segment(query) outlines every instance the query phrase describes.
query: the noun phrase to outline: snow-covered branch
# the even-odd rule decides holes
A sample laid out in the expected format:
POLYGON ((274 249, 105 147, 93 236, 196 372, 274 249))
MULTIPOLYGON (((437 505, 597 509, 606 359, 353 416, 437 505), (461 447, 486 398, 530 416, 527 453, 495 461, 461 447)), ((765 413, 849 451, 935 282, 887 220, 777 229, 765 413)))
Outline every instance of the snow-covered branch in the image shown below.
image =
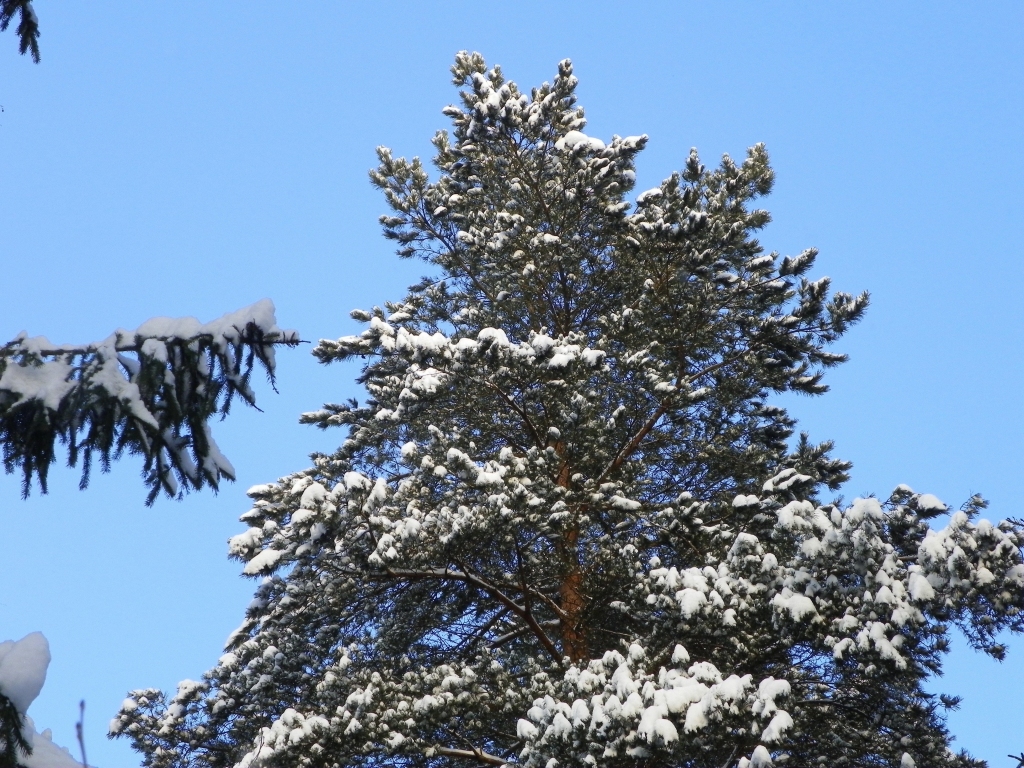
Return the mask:
POLYGON ((29 337, 23 333, 0 348, 0 442, 6 471, 21 470, 26 496, 35 477, 45 493, 48 470, 55 459, 57 442, 66 445, 70 466, 82 461, 81 486, 86 486, 94 459, 106 470, 112 460, 125 452, 142 456, 149 503, 162 490, 172 496, 209 485, 216 489, 223 478, 234 479, 234 469, 213 440, 208 421, 216 414, 227 414, 234 396, 255 407, 255 395, 250 382, 254 367, 262 367, 273 385, 276 345, 297 345, 298 334, 278 328, 272 302, 265 300, 205 324, 191 318, 154 318, 132 331, 120 329, 101 342, 83 345, 55 345, 44 337, 29 337))

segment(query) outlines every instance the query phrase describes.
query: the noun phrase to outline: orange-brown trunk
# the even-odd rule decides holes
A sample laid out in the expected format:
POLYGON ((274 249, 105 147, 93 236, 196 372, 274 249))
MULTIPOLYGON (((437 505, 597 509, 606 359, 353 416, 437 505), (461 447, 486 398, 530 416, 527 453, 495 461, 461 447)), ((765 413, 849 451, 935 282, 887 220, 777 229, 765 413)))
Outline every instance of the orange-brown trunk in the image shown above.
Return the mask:
POLYGON ((583 572, 578 559, 577 546, 579 531, 575 528, 566 532, 563 548, 563 557, 566 568, 560 587, 560 604, 563 611, 562 626, 563 653, 575 662, 588 658, 587 638, 583 615, 585 606, 583 572))
MULTIPOLYGON (((563 612, 561 621, 562 653, 575 663, 589 657, 586 628, 584 621, 585 598, 584 593, 584 576, 578 550, 579 526, 574 522, 565 532, 558 548, 563 565, 563 575, 559 590, 560 606, 563 612)), ((570 485, 571 471, 568 461, 564 461, 558 476, 558 485, 568 489, 570 485)), ((555 446, 560 455, 564 456, 565 445, 560 443, 555 446)))

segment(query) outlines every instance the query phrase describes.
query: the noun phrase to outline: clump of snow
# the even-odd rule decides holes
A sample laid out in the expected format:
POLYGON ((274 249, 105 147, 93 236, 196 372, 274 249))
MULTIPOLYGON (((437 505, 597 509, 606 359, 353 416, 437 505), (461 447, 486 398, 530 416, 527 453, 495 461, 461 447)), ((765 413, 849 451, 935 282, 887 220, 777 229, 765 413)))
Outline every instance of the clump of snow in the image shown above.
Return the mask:
POLYGON ((72 367, 66 361, 56 361, 42 366, 7 366, 0 377, 0 391, 6 391, 27 399, 41 400, 48 409, 57 410, 61 401, 77 385, 71 380, 72 367))
POLYGON ((504 330, 488 327, 480 330, 477 336, 478 340, 482 342, 490 341, 497 346, 509 346, 510 342, 504 330))
POLYGON ((250 324, 254 324, 266 335, 286 341, 297 340, 299 335, 293 330, 283 330, 277 326, 274 303, 268 299, 263 299, 253 304, 204 324, 193 317, 177 318, 158 317, 145 321, 135 332, 121 332, 124 337, 154 337, 162 339, 187 339, 199 336, 211 336, 215 339, 229 342, 238 340, 250 324))
POLYGON ((784 590, 782 593, 776 594, 769 603, 780 611, 788 611, 794 621, 801 621, 804 617, 809 616, 813 617, 817 613, 813 601, 805 595, 791 593, 787 594, 788 590, 784 590))
POLYGON ((22 768, 82 768, 82 764, 72 756, 67 748, 59 746, 52 741, 49 728, 40 733, 35 730, 35 725, 31 718, 26 717, 24 729, 26 738, 32 749, 31 755, 19 757, 19 761, 22 768))
MULTIPOLYGON (((25 714, 42 689, 51 658, 48 642, 41 632, 33 632, 18 641, 8 640, 0 643, 0 692, 8 698, 20 713, 25 714)), ((31 755, 18 757, 21 768, 81 768, 81 764, 73 758, 68 750, 53 743, 48 729, 40 733, 36 731, 34 722, 26 715, 23 729, 24 735, 32 750, 31 755)))
POLYGON ((923 512, 945 512, 947 509, 947 505, 934 495, 925 493, 918 496, 917 501, 918 509, 923 512))
POLYGON ((47 667, 51 659, 47 639, 39 632, 34 632, 17 641, 7 641, 0 644, 0 690, 22 714, 26 713, 30 704, 37 698, 45 681, 47 667))
POLYGON ((605 142, 589 136, 577 130, 571 130, 564 137, 555 142, 555 147, 560 150, 567 149, 572 149, 581 144, 591 150, 598 151, 602 150, 606 148, 605 142))

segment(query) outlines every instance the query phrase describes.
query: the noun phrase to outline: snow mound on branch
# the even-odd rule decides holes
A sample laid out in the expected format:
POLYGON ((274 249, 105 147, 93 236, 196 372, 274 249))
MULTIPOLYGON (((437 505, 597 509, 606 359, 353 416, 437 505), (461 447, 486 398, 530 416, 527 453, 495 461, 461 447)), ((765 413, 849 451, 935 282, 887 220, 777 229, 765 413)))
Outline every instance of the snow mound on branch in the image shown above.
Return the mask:
POLYGON ((61 401, 76 385, 71 380, 72 367, 66 361, 55 361, 39 366, 26 367, 16 366, 8 366, 0 376, 0 391, 5 390, 16 394, 27 399, 36 399, 42 401, 49 410, 57 410, 61 401))
POLYGON ((20 765, 24 768, 82 768, 82 764, 72 756, 67 748, 59 746, 52 741, 50 730, 46 729, 42 733, 36 732, 34 723, 31 718, 25 717, 25 732, 26 738, 32 748, 32 755, 19 757, 20 765))
POLYGON ((572 149, 579 145, 582 145, 597 152, 606 148, 605 142, 589 136, 577 130, 571 130, 564 137, 555 142, 555 147, 560 150, 572 149))
MULTIPOLYGON (((38 696, 45 681, 47 669, 51 659, 48 642, 42 633, 34 632, 17 641, 8 640, 0 643, 0 690, 13 704, 18 711, 24 715, 31 704, 38 696)), ((40 733, 36 731, 34 721, 26 716, 24 724, 24 736, 32 748, 32 755, 19 757, 19 764, 25 768, 81 768, 81 764, 72 757, 68 750, 53 743, 48 729, 40 733)))
POLYGON ((47 667, 51 659, 47 639, 39 632, 34 632, 17 641, 6 641, 0 644, 0 690, 13 704, 20 713, 25 714, 29 706, 38 696, 45 681, 47 667))
POLYGON ((947 509, 947 505, 934 495, 925 493, 918 496, 917 501, 918 509, 924 512, 945 512, 947 509))
POLYGON ((253 304, 206 323, 202 323, 194 317, 175 318, 161 317, 152 318, 146 321, 135 331, 120 331, 125 338, 138 337, 152 337, 172 339, 186 339, 201 336, 211 336, 217 340, 232 341, 239 339, 245 328, 252 322, 266 334, 287 338, 297 338, 297 332, 278 328, 273 301, 269 299, 263 299, 253 304))

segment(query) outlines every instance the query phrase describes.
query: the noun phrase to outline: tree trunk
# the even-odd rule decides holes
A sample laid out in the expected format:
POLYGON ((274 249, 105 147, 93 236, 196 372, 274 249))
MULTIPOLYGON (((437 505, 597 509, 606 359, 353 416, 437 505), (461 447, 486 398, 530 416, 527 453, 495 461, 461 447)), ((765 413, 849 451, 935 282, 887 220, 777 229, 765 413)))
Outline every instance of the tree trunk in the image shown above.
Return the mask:
MULTIPOLYGON (((561 621, 562 651, 574 663, 589 657, 586 628, 583 615, 585 607, 584 576, 578 548, 578 543, 580 532, 578 524, 574 521, 564 533, 558 547, 563 566, 563 574, 559 590, 559 601, 563 614, 561 621)), ((568 461, 563 459, 558 478, 558 484, 565 489, 570 487, 571 469, 568 461)), ((565 452, 565 443, 557 443, 556 449, 564 458, 565 452)))

